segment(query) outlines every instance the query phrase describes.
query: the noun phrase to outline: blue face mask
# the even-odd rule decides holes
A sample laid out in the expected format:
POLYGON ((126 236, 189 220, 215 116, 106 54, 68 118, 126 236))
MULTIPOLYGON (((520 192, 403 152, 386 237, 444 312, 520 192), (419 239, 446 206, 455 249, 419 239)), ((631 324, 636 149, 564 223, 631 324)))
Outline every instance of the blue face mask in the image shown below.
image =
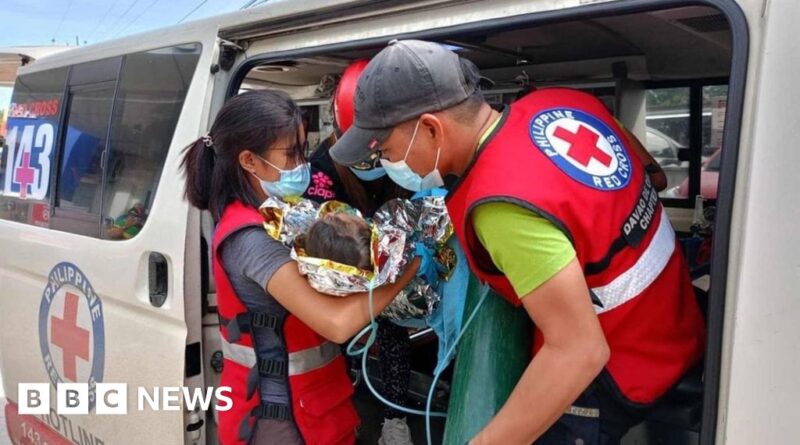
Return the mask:
POLYGON ((308 163, 302 163, 290 170, 284 170, 279 168, 273 164, 257 155, 256 156, 260 159, 280 172, 280 179, 277 181, 267 181, 263 180, 253 173, 252 173, 259 181, 263 190, 268 196, 282 198, 295 195, 298 196, 302 195, 308 187, 310 182, 310 169, 308 163))
POLYGON ((437 156, 433 170, 423 178, 412 170, 405 161, 409 153, 417 133, 420 121, 418 120, 404 157, 401 161, 394 162, 381 158, 380 161, 386 172, 393 181, 405 189, 416 192, 444 186, 444 182, 438 169, 438 164, 440 149, 437 149, 437 156))
POLYGON ((387 174, 385 169, 382 167, 375 167, 371 169, 365 170, 357 169, 350 167, 350 169, 355 176, 360 180, 369 182, 374 181, 383 177, 387 174))

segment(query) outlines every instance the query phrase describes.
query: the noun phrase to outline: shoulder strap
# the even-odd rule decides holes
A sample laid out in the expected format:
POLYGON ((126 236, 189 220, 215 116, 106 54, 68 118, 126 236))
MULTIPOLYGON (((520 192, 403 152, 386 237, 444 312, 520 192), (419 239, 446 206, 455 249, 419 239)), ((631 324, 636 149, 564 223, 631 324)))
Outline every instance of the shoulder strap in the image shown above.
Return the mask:
POLYGON ((214 233, 213 250, 215 257, 218 248, 226 238, 241 229, 252 226, 260 226, 263 222, 263 217, 258 210, 239 201, 235 201, 227 206, 223 212, 222 217, 217 226, 214 233))

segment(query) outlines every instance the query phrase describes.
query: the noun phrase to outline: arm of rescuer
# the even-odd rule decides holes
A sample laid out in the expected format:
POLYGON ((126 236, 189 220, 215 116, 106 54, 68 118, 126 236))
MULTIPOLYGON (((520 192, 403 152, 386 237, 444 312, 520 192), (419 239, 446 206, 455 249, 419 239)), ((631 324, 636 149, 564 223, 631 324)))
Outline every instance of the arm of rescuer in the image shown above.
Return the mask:
POLYGON ((652 156, 637 137, 620 123, 618 122, 620 127, 629 141, 631 147, 638 157, 644 166, 646 172, 649 176, 653 187, 659 192, 664 190, 668 184, 667 178, 663 170, 656 160, 652 156))
MULTIPOLYGON (((306 277, 302 276, 295 261, 289 261, 277 270, 267 284, 266 289, 281 305, 320 335, 335 343, 343 343, 351 338, 370 321, 368 293, 363 292, 341 297, 322 294, 311 287, 306 277)), ((373 290, 373 316, 377 316, 414 277, 419 266, 419 259, 415 258, 409 265, 404 273, 393 283, 387 284, 373 290)))
POLYGON ((489 423, 471 440, 470 445, 506 444, 511 445, 532 443, 557 421, 600 372, 607 361, 610 353, 591 300, 582 270, 571 244, 564 234, 548 221, 525 208, 508 203, 488 203, 479 205, 472 213, 473 224, 480 240, 496 265, 506 276, 522 299, 523 306, 544 337, 544 344, 530 363, 504 405, 489 423))

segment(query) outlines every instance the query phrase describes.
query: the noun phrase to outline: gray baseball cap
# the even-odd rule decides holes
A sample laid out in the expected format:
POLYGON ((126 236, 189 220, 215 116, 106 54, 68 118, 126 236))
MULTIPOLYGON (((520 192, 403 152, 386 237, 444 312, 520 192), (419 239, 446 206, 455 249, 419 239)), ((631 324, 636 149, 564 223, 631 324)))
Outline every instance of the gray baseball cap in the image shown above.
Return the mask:
POLYGON ((371 60, 359 78, 355 94, 355 116, 353 124, 330 150, 331 157, 340 164, 351 165, 360 162, 380 147, 394 126, 429 112, 439 111, 461 103, 476 91, 480 77, 477 67, 471 62, 462 58, 441 44, 416 40, 393 40, 371 60))

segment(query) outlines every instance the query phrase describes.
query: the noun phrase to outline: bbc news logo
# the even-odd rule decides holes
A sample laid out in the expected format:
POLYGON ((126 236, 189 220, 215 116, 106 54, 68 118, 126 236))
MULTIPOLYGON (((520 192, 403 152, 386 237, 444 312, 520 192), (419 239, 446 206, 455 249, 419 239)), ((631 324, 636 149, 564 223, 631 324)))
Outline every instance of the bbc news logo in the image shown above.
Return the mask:
MULTIPOLYGON (((159 387, 150 388, 138 387, 136 393, 136 407, 138 411, 150 410, 155 411, 178 411, 185 408, 190 411, 197 409, 208 410, 213 400, 217 400, 216 411, 227 411, 232 407, 231 388, 224 386, 215 388, 159 387)), ((19 414, 50 414, 51 406, 55 405, 55 414, 72 415, 89 414, 91 398, 89 384, 81 383, 60 383, 56 385, 55 403, 51 403, 51 384, 47 383, 18 383, 19 414)), ((99 415, 123 415, 128 413, 128 384, 110 383, 96 383, 93 396, 95 413, 99 415)))

